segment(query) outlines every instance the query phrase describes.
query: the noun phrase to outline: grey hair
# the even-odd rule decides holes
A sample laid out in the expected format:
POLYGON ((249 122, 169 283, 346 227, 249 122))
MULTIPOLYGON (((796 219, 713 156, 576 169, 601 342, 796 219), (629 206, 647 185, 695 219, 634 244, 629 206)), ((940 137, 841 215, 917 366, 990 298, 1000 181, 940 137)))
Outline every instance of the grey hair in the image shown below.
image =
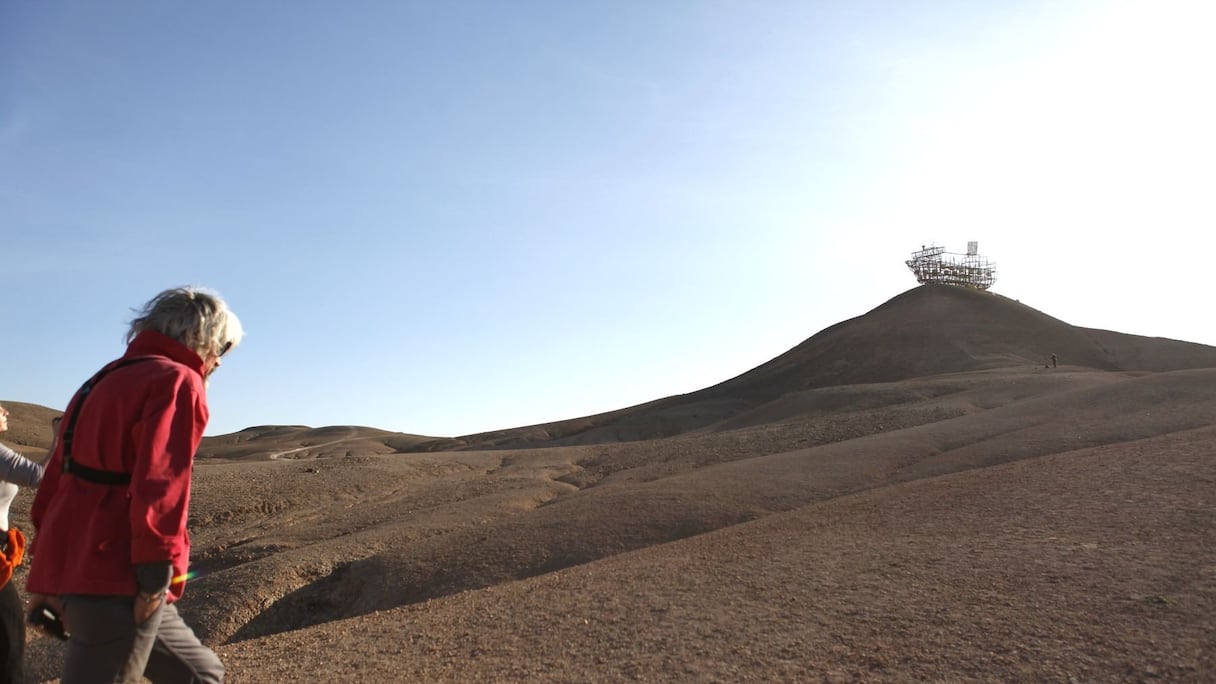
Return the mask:
POLYGON ((163 291, 144 305, 131 322, 127 337, 128 344, 141 332, 156 331, 176 340, 205 358, 210 354, 217 354, 224 350, 238 345, 244 334, 240 321, 217 293, 198 287, 179 287, 163 291))

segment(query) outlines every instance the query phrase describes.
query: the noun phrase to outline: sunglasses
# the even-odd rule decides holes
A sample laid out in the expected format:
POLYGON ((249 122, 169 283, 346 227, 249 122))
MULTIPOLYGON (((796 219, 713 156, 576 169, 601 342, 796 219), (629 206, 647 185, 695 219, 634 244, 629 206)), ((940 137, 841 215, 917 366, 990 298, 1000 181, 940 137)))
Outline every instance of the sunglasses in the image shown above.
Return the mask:
POLYGON ((230 340, 223 345, 218 352, 217 357, 223 357, 232 347, 234 343, 230 340))

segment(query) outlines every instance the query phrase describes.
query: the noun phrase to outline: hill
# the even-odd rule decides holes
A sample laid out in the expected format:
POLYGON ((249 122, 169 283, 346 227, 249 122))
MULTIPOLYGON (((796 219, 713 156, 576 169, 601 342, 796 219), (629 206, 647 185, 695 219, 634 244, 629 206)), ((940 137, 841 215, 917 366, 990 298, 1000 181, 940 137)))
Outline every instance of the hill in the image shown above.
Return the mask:
POLYGON ((1073 326, 1018 302, 993 293, 946 285, 921 285, 898 296, 867 313, 825 329, 784 354, 741 375, 706 389, 599 415, 527 427, 471 435, 460 439, 469 448, 517 447, 525 445, 567 445, 654 439, 704 429, 777 400, 787 401, 790 394, 821 388, 895 382, 920 377, 997 368, 1037 369, 1049 363, 1053 354, 1068 367, 1110 371, 1162 371, 1216 366, 1216 347, 1160 338, 1148 338, 1073 326))
POLYGON ((236 433, 205 438, 198 452, 199 459, 218 458, 233 460, 252 459, 256 460, 277 459, 303 460, 319 458, 331 458, 357 454, 386 454, 419 449, 420 445, 430 445, 444 441, 430 437, 411 435, 358 426, 333 426, 318 428, 303 426, 259 426, 247 428, 236 433))
MULTIPOLYGON (((363 428, 262 427, 208 440, 196 467, 191 521, 196 571, 180 610, 227 662, 231 681, 625 681, 907 681, 912 680, 1199 681, 1216 669, 1212 548, 1216 548, 1216 463, 1209 444, 1216 435, 1216 348, 1073 327, 1004 297, 943 286, 923 286, 818 334, 767 364, 710 388, 598 416, 442 441, 363 428), (1043 367, 1053 352, 1062 366, 1043 367)), ((40 639, 30 646, 36 676, 51 678, 60 644, 40 639)))
POLYGON ((10 413, 8 431, 0 434, 1 441, 31 459, 39 461, 44 459, 52 438, 51 420, 61 415, 60 411, 29 403, 5 400, 0 402, 10 413))

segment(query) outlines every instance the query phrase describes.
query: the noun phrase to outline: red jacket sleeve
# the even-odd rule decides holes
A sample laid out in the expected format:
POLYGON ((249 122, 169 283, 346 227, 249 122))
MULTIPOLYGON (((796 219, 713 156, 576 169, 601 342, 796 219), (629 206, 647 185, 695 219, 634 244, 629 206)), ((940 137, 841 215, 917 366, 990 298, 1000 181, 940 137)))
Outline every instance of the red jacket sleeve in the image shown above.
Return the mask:
POLYGON ((61 459, 62 449, 58 444, 46 463, 43 477, 36 491, 30 510, 30 517, 35 533, 28 550, 31 555, 35 552, 37 538, 37 531, 43 519, 46 510, 52 500, 59 485, 62 471, 62 463, 61 459))
POLYGON ((196 373, 182 373, 165 376, 149 389, 142 416, 134 432, 135 451, 131 483, 129 487, 130 505, 131 563, 171 560, 186 547, 188 508, 193 458, 202 437, 208 417, 202 380, 196 373))

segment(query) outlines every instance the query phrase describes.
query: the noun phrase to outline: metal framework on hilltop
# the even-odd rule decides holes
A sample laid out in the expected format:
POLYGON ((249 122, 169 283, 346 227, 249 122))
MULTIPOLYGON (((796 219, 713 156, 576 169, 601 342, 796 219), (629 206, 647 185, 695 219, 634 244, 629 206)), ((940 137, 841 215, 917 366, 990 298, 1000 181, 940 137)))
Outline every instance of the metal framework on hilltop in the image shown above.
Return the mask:
POLYGON ((923 247, 913 253, 905 263, 922 284, 931 283, 948 284, 982 290, 988 290, 996 280, 996 266, 988 259, 978 255, 978 241, 969 241, 966 255, 946 252, 944 247, 936 246, 923 247))

